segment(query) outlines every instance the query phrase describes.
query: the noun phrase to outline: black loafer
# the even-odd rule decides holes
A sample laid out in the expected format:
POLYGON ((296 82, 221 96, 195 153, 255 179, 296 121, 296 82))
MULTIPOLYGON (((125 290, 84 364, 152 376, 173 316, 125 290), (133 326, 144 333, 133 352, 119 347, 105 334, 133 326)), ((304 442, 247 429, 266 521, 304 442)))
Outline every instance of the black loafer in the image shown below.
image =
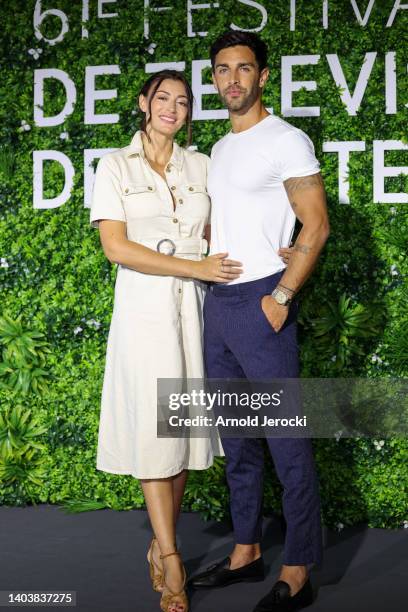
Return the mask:
POLYGON ((206 570, 191 577, 187 584, 194 588, 211 588, 222 587, 239 582, 256 582, 265 580, 265 571, 263 558, 261 557, 253 562, 237 569, 230 570, 231 559, 228 557, 223 560, 207 568, 206 570))
POLYGON ((295 612, 313 604, 313 589, 309 578, 299 592, 291 598, 290 593, 290 586, 284 581, 277 581, 269 593, 261 600, 258 603, 252 612, 295 612))

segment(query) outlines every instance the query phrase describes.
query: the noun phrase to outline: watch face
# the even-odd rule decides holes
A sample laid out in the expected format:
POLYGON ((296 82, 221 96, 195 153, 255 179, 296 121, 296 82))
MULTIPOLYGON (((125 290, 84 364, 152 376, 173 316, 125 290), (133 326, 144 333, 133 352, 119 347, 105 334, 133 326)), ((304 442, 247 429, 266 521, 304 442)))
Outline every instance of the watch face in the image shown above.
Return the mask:
POLYGON ((281 290, 277 290, 275 296, 275 298, 278 303, 282 305, 286 303, 287 298, 286 294, 282 291, 281 290))

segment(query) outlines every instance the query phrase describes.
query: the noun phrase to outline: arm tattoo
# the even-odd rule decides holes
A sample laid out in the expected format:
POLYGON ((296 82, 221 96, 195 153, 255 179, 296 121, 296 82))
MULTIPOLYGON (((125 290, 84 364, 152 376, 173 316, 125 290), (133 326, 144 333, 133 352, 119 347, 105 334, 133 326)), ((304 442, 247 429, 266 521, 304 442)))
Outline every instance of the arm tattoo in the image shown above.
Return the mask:
POLYGON ((312 248, 306 245, 296 244, 294 246, 294 250, 298 251, 304 254, 309 254, 312 248))
POLYGON ((293 201, 294 194, 302 190, 319 187, 319 186, 324 187, 323 180, 320 173, 315 174, 303 177, 295 177, 287 179, 284 183, 289 199, 295 208, 296 205, 293 201))

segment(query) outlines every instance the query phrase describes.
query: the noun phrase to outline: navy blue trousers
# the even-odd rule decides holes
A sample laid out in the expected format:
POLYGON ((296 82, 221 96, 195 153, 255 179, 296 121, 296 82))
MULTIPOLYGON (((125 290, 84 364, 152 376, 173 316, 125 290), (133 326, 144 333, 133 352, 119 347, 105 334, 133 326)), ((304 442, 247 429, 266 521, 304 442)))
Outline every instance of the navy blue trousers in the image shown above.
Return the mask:
MULTIPOLYGON (((207 378, 235 378, 253 380, 276 378, 298 378, 299 366, 296 321, 298 307, 296 302, 291 303, 287 320, 279 332, 275 332, 261 309, 261 300, 264 295, 270 294, 281 278, 283 271, 262 279, 231 285, 211 285, 206 294, 204 305, 204 355, 207 378)), ((322 537, 319 491, 312 449, 311 440, 302 438, 268 438, 267 442, 278 477, 283 487, 283 510, 287 526, 283 559, 285 565, 321 564, 322 555, 322 537)), ((229 438, 223 437, 222 442, 226 458, 226 472, 230 495, 231 512, 236 542, 240 544, 252 544, 261 542, 262 529, 263 474, 264 466, 263 445, 259 438, 229 438)))

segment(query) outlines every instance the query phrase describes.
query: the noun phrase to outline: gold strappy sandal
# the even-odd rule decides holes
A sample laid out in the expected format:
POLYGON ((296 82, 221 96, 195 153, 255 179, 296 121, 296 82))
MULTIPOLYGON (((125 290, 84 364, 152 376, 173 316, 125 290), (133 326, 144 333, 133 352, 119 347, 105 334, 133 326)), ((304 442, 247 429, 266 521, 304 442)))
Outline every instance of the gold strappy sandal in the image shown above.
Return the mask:
MULTIPOLYGON (((171 604, 180 604, 185 607, 183 612, 188 612, 189 608, 188 598, 185 591, 186 577, 186 572, 183 564, 183 586, 181 590, 176 593, 171 590, 168 586, 163 575, 163 584, 169 591, 169 593, 162 596, 160 603, 161 610, 164 612, 168 612, 168 609, 171 604)), ((180 551, 176 551, 164 555, 160 555, 161 559, 174 555, 180 555, 180 551)))
POLYGON ((147 554, 147 559, 149 563, 149 571, 153 589, 158 592, 162 592, 164 582, 164 578, 162 570, 153 559, 153 547, 155 543, 158 543, 156 537, 154 536, 147 554))

